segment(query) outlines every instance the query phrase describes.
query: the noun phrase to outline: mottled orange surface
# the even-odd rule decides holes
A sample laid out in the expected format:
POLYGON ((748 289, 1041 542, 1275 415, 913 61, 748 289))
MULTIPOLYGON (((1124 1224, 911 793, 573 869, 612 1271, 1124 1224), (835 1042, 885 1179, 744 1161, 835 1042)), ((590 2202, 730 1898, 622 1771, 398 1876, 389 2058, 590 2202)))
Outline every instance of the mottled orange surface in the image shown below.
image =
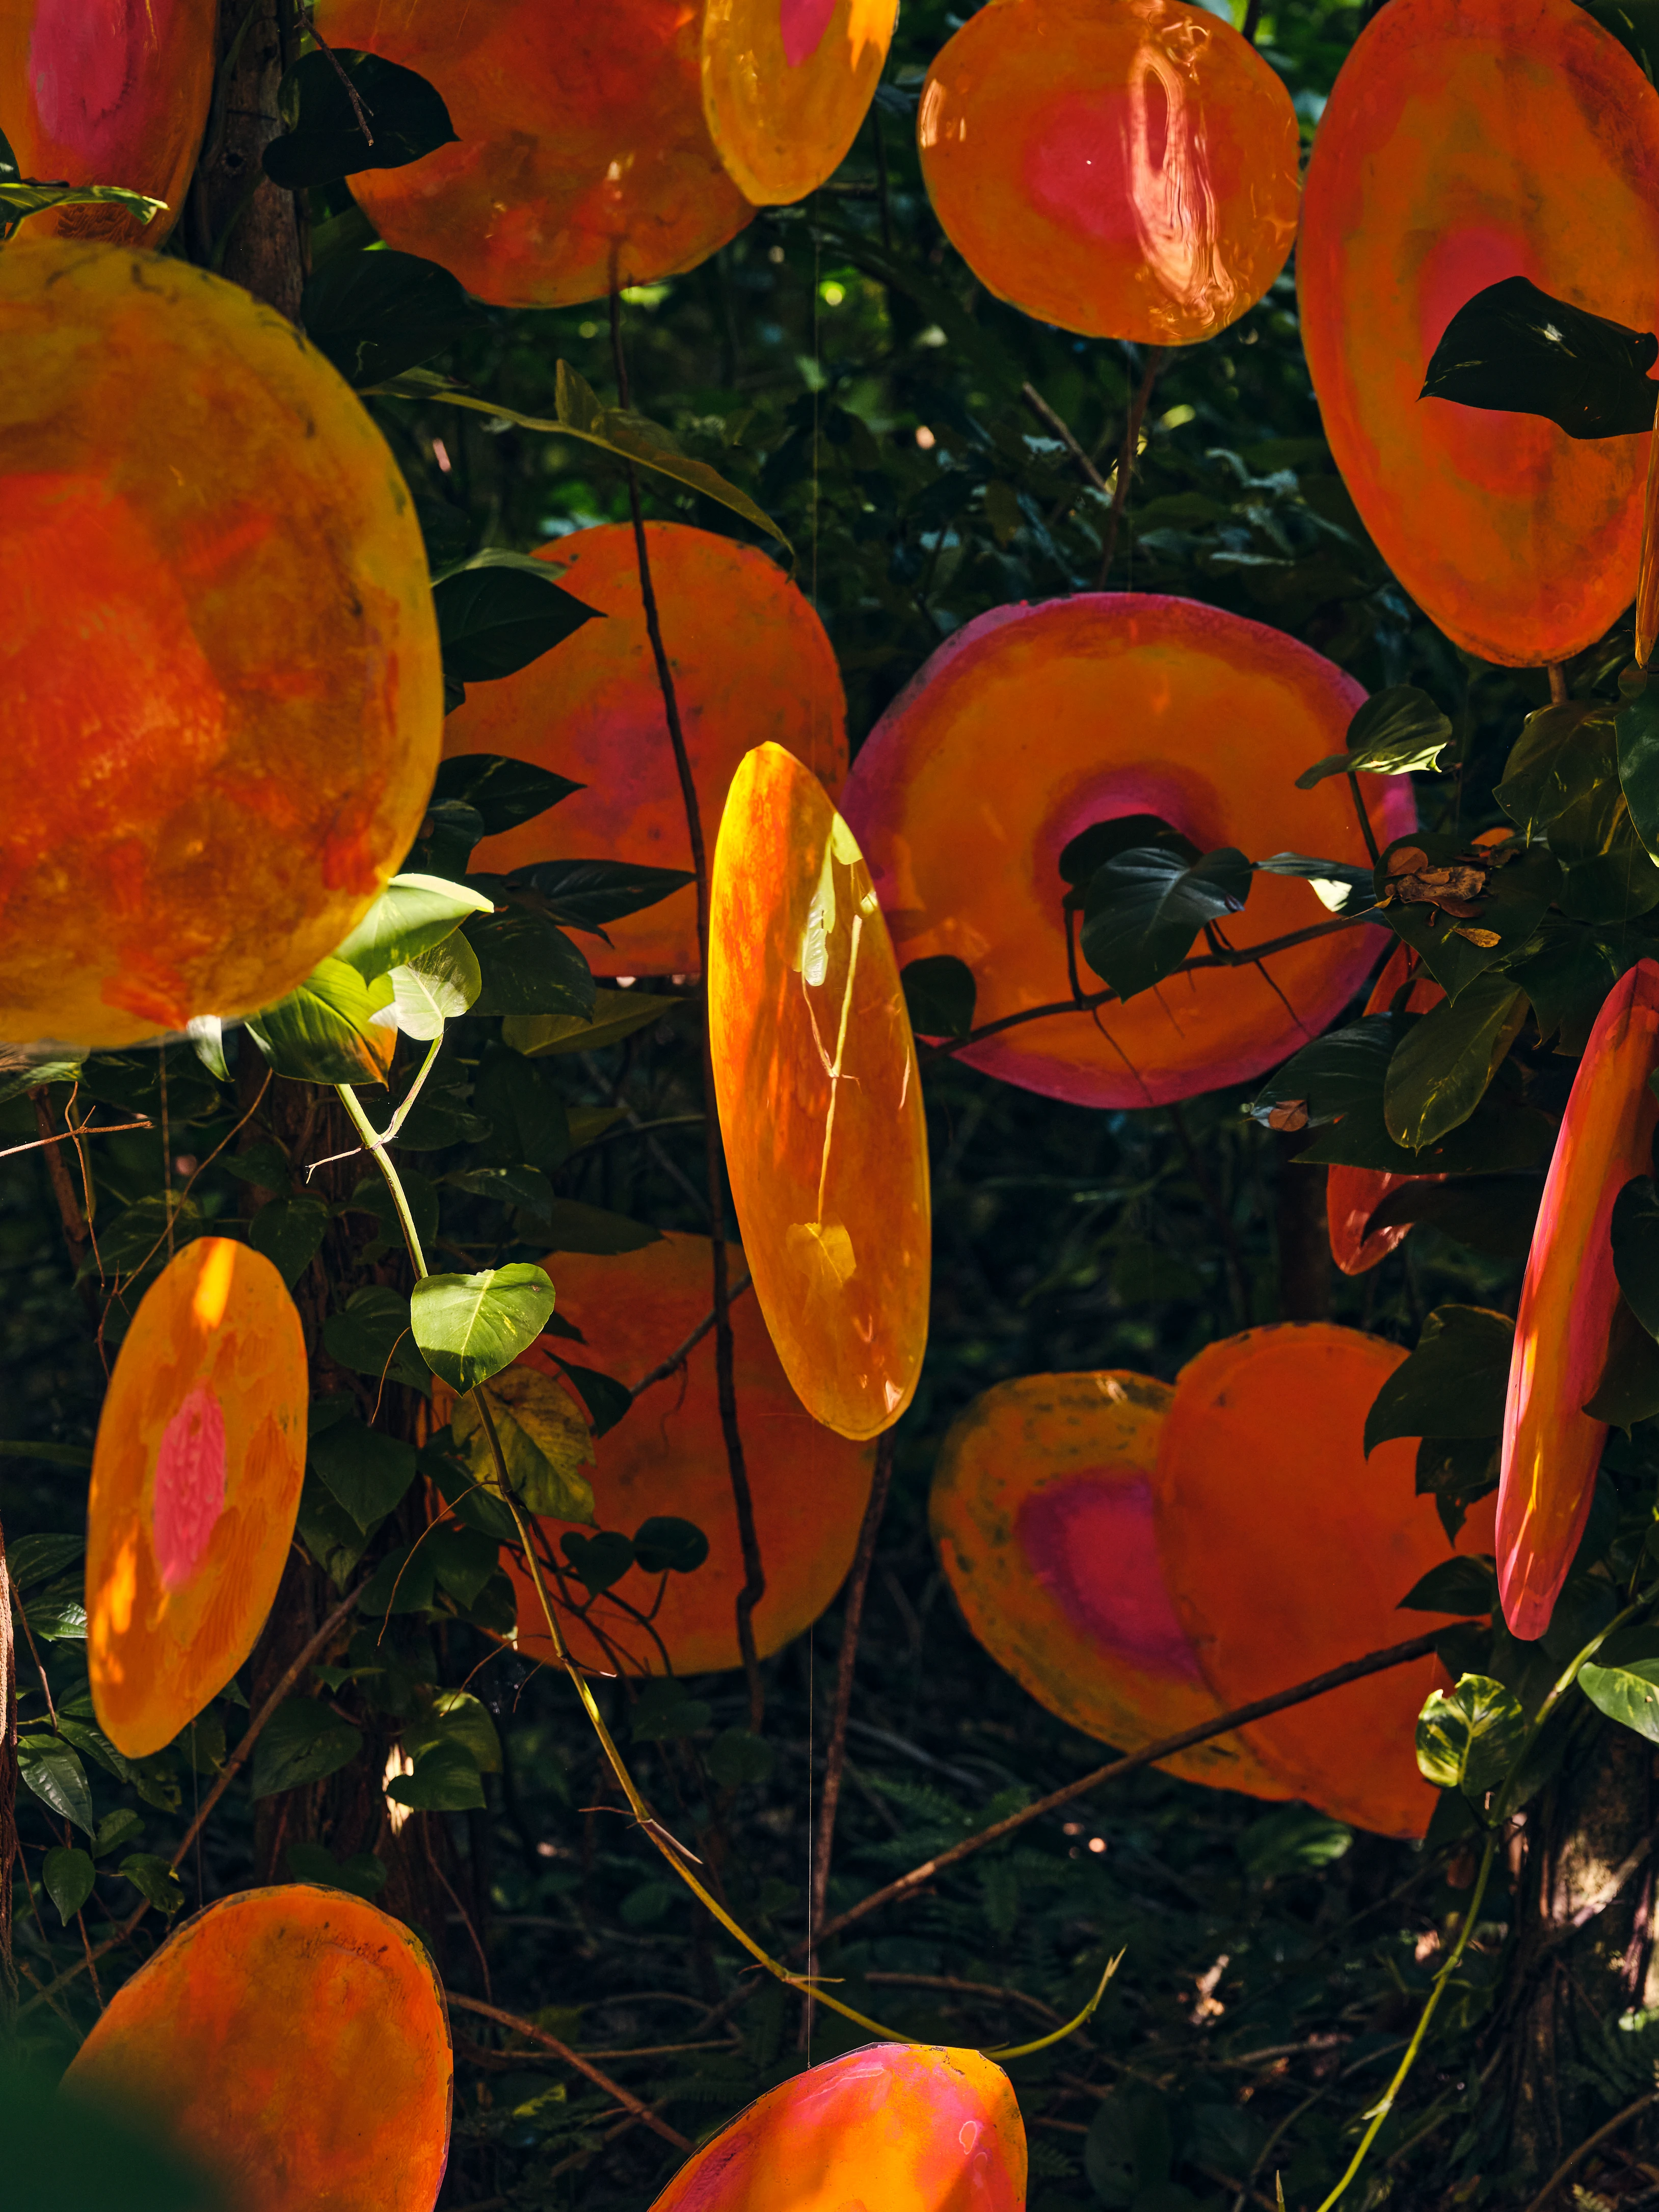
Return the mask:
POLYGON ((1036 319, 1085 334, 1167 345, 1201 340, 1233 322, 1260 298, 1283 267, 1297 231, 1299 147, 1297 120, 1282 80, 1236 31, 1206 9, 1172 0, 994 0, 969 18, 935 58, 921 95, 917 124, 922 171, 934 209, 952 243, 988 289, 1036 319))
MULTIPOLYGON (((930 1521, 942 1568, 970 1632, 1000 1664, 1047 1708, 1084 1734, 1128 1753, 1212 1718, 1218 1711, 1168 1592, 1156 1541, 1152 1492, 1170 1386, 1124 1370, 1024 1376, 982 1392, 955 1421, 940 1448, 930 1498, 930 1521)), ((1235 1735, 1200 1745, 1161 1764, 1185 1778, 1274 1798, 1286 1792, 1235 1735)))
POLYGON ((119 1751, 134 1759, 160 1749, 198 1714, 248 1656, 274 1597, 292 1539, 304 1470, 308 1378, 300 1317, 276 1267, 240 1241, 208 1237, 186 1244, 146 1293, 120 1349, 100 1419, 88 1501, 86 1586, 88 1666, 97 1720, 119 1751))
MULTIPOLYGON (((1364 1457, 1363 1425, 1376 1393, 1406 1356, 1404 1348, 1349 1328, 1318 1323, 1266 1326, 1209 1346, 1180 1373, 1164 1430, 1154 1492, 1158 1540, 1170 1590, 1207 1679, 1224 1710, 1259 1698, 1431 1628, 1437 1616, 1396 1609, 1413 1583, 1451 1553, 1431 1498, 1414 1495, 1415 1440, 1390 1441, 1364 1457)), ((1334 1817, 1395 1837, 1421 1836, 1436 1799, 1414 1761, 1415 1722, 1425 1697, 1446 1678, 1431 1656, 1375 1675, 1250 1725, 1246 1738, 1297 1796, 1334 1817)), ((1455 1548, 1473 1553, 1491 1548, 1493 1505, 1489 1498, 1472 1509, 1455 1548)))
MULTIPOLYGON (((1161 816, 1203 850, 1231 844, 1257 860, 1284 850, 1369 865, 1346 778, 1330 776, 1306 793, 1293 788, 1301 770, 1341 747, 1364 691, 1331 663, 1276 630, 1183 599, 1115 592, 998 608, 968 623, 932 657, 871 732, 850 775, 842 805, 865 851, 901 959, 955 954, 975 972, 977 1024, 1070 997, 1058 858, 1067 842, 1094 823, 1139 812, 1161 816)), ((1352 929, 1273 956, 1275 990, 1253 966, 1176 976, 1126 1004, 1049 1016, 971 1048, 962 1057, 1000 1079, 1079 1104, 1127 1108, 1164 1103, 1265 1073, 1331 1023, 1363 982, 1376 951, 1370 932, 1352 929)), ((1328 921, 1328 911, 1305 881, 1268 875, 1255 878, 1247 908, 1224 924, 1229 942, 1240 948, 1328 921)), ((1380 841, 1401 835, 1416 823, 1408 779, 1369 777, 1364 797, 1380 841)), ((1079 962, 1084 989, 1099 982, 1079 962)))
POLYGON ((1607 1426, 1582 1411, 1595 1394, 1607 1356, 1609 1332, 1620 1294, 1609 1236, 1612 1206, 1626 1181, 1652 1173, 1652 1145, 1659 1107, 1648 1081, 1659 1062, 1659 964, 1644 958, 1616 984, 1598 1015, 1577 1072, 1551 1162, 1524 1276, 1518 1310, 1505 1410, 1497 1540, 1499 1584, 1505 1620, 1516 1638, 1543 1636, 1588 1517, 1607 1426))
POLYGON ((1455 313, 1486 286, 1520 274, 1554 296, 1644 331, 1659 325, 1659 96, 1624 48, 1571 0, 1390 0, 1364 31, 1343 66, 1319 126, 1308 176, 1297 259, 1303 338, 1332 451, 1369 531, 1406 590, 1457 645, 1488 661, 1523 665, 1566 659, 1599 638, 1631 599, 1637 571, 1646 438, 1576 441, 1544 418, 1418 398, 1428 362, 1455 313))
POLYGON ((763 2096, 689 2159, 656 2201, 652 2212, 1024 2212, 1027 2161, 1024 2126, 1012 2086, 1000 2068, 974 2050, 876 2043, 798 2075, 763 2096))
POLYGON ((369 1905, 336 1889, 286 1884, 228 1896, 184 1923, 112 1998, 64 2076, 64 2102, 109 2100, 134 2108, 222 2178, 236 2212, 432 2212, 447 2166, 453 2069, 447 2012, 431 1960, 412 1929, 369 1905))
POLYGON ((114 1048, 183 1026, 191 1016, 252 1012, 292 988, 349 930, 403 857, 422 817, 438 759, 442 711, 439 651, 424 548, 403 479, 379 431, 339 376, 285 321, 241 289, 177 260, 100 244, 29 239, 27 230, 0 257, 0 559, 13 583, 0 643, 0 689, 9 713, 0 769, 0 1038, 114 1048))
POLYGON ((748 199, 757 204, 785 204, 803 198, 827 179, 848 152, 870 106, 885 60, 896 14, 896 0, 706 0, 702 9, 702 67, 704 110, 708 125, 726 170, 748 199))
POLYGON ((811 1414, 844 1436, 866 1439, 892 1425, 913 1396, 927 1340, 931 1264, 931 1226, 927 1136, 915 1043, 888 931, 858 844, 816 778, 781 746, 768 744, 748 754, 732 779, 713 865, 708 1005, 716 1096, 727 1168, 757 1297, 790 1382, 811 1414))
MULTIPOLYGON (((1327 1191, 1328 1229, 1331 1251, 1338 1267, 1352 1277, 1376 1267, 1408 1237, 1413 1224, 1406 1223, 1382 1227, 1367 1234, 1367 1223, 1386 1198, 1409 1182, 1444 1181, 1443 1176, 1419 1177, 1339 1164, 1328 1168, 1327 1191)), ((1410 949, 1402 942, 1396 944, 1364 1005, 1365 1016, 1388 1012, 1407 979, 1410 968, 1410 949)), ((1407 1012, 1424 1014, 1444 998, 1443 989, 1425 973, 1413 985, 1404 1007, 1407 1012)))
POLYGON ((489 7, 434 6, 431 0, 327 0, 316 10, 319 27, 332 44, 372 52, 427 76, 444 98, 459 140, 403 168, 365 171, 351 178, 352 192, 390 246, 439 262, 477 297, 504 306, 554 307, 603 297, 615 287, 648 283, 696 266, 751 220, 751 207, 723 170, 704 119, 701 79, 701 8, 689 0, 614 0, 583 9, 556 0, 494 0, 489 7))
MULTIPOLYGON (((646 629, 632 526, 606 524, 556 539, 538 550, 574 595, 604 616, 513 677, 475 685, 444 726, 447 755, 492 751, 533 762, 586 786, 551 811, 478 847, 474 866, 498 872, 555 857, 616 860, 690 871, 691 853, 663 699, 646 629)), ((769 556, 726 537, 674 523, 647 524, 647 555, 708 847, 711 850, 731 779, 745 751, 769 740, 784 745, 816 772, 833 799, 848 769, 844 695, 832 647, 814 609, 769 556)), ((612 945, 584 936, 583 951, 598 975, 700 975, 694 890, 689 885, 654 906, 606 927, 612 945)))
MULTIPOLYGON (((716 1389, 714 1338, 711 1330, 688 1354, 684 1370, 653 1385, 616 1427, 597 1440, 592 1474, 599 1524, 632 1535, 647 1516, 674 1516, 695 1522, 710 1540, 709 1558, 690 1575, 670 1572, 652 1624, 677 1674, 698 1674, 740 1665, 734 1607, 745 1579, 716 1389)), ((753 1615, 757 1647, 763 1657, 800 1634, 829 1606, 850 1566, 870 1490, 874 1455, 811 1421, 789 1388, 751 1293, 732 1305, 738 1413, 767 1586, 753 1615)), ((560 1346, 570 1361, 606 1373, 631 1388, 677 1352, 712 1310, 711 1243, 703 1237, 670 1232, 658 1243, 614 1258, 555 1253, 544 1263, 557 1288, 559 1315, 581 1329, 585 1341, 560 1346)), ((662 1578, 633 1569, 595 1604, 592 1617, 605 1640, 561 1616, 568 1646, 584 1663, 661 1674, 664 1649, 623 1606, 650 1613, 662 1578)), ((510 1552, 502 1555, 518 1593, 520 1648, 545 1658, 551 1651, 535 1589, 510 1552)), ((578 1523, 544 1520, 556 1559, 561 1535, 578 1523)), ((729 1252, 733 1282, 745 1271, 743 1254, 729 1252)), ((525 1361, 557 1372, 538 1349, 525 1361)))

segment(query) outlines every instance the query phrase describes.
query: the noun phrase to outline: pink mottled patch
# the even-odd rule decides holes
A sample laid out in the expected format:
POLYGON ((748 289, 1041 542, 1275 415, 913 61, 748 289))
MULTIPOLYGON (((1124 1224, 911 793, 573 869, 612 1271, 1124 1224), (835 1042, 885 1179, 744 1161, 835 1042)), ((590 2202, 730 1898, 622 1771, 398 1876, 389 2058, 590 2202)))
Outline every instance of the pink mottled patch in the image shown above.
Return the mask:
POLYGON ((225 1504, 226 1446, 223 1413, 216 1395, 200 1384, 185 1397, 164 1431, 156 1461, 152 1519, 154 1547, 162 1583, 168 1591, 177 1590, 190 1579, 203 1559, 225 1504))
POLYGON ((799 68, 816 54, 835 12, 836 0, 779 0, 779 23, 786 64, 792 69, 799 68))
POLYGON ((1156 1540, 1151 1487, 1145 1476, 1101 1467, 1085 1470, 1026 1499, 1018 1514, 1017 1537, 1030 1569, 1079 1633, 1116 1657, 1197 1686, 1203 1678, 1169 1596, 1156 1540))

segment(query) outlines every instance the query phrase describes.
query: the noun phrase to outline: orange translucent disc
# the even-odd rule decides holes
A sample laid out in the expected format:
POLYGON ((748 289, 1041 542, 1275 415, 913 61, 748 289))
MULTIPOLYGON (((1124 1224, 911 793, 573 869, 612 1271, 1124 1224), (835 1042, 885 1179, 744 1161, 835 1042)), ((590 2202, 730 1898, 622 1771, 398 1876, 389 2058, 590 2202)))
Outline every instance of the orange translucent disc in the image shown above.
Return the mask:
POLYGON ((13 0, 0 11, 0 126, 22 178, 78 185, 119 185, 168 204, 146 223, 117 204, 71 205, 29 218, 29 232, 155 246, 173 230, 202 143, 215 71, 216 0, 13 0))
POLYGON ((1322 118, 1309 172, 1297 264, 1304 342, 1331 449, 1370 533, 1407 591, 1457 645, 1488 661, 1520 665, 1565 659, 1595 641, 1629 603, 1636 583, 1647 441, 1638 436, 1577 441, 1543 418, 1419 398, 1427 363, 1455 313, 1485 287, 1519 274, 1554 296, 1644 331, 1659 320, 1659 97, 1626 50, 1571 0, 1389 0, 1352 47, 1322 118))
MULTIPOLYGON (((653 1673, 701 1674, 740 1665, 735 1607, 745 1577, 718 1398, 713 1331, 689 1352, 684 1370, 652 1386, 617 1425, 597 1441, 592 1474, 599 1524, 632 1536, 645 1519, 663 1515, 692 1521, 709 1540, 709 1558, 691 1574, 647 1575, 635 1568, 596 1601, 590 1616, 599 1636, 562 1613, 560 1630, 577 1659, 597 1667, 653 1673), (639 1613, 652 1613, 655 1637, 638 1621, 639 1613)), ((757 1650, 765 1657, 805 1631, 830 1605, 851 1565, 871 1486, 874 1455, 812 1422, 789 1388, 752 1295, 740 1296, 732 1307, 738 1415, 767 1588, 752 1616, 757 1650)), ((594 1368, 632 1387, 676 1352, 712 1310, 710 1241, 672 1232, 656 1243, 615 1258, 556 1254, 544 1263, 557 1285, 560 1315, 581 1330, 584 1342, 561 1346, 574 1364, 594 1368)), ((520 1648, 545 1659, 552 1651, 535 1588, 510 1551, 502 1556, 518 1595, 520 1648)), ((543 1522, 556 1560, 562 1534, 593 1531, 549 1518, 543 1522)), ((524 1362, 557 1373, 542 1352, 532 1350, 524 1362)), ((745 1272, 741 1252, 729 1253, 733 1282, 745 1272)))
POLYGON ((88 1504, 87 1570, 88 1659, 96 1717, 112 1743, 131 1759, 167 1745, 225 1685, 251 1650, 273 1601, 292 1539, 304 1470, 308 1380, 300 1317, 272 1262, 240 1242, 209 1237, 188 1243, 146 1292, 120 1350, 99 1423, 88 1504))
POLYGON ((402 168, 366 171, 351 178, 352 192, 390 246, 439 262, 477 297, 504 306, 555 307, 590 300, 694 268, 752 220, 750 204, 724 172, 704 119, 701 85, 701 8, 684 0, 607 0, 604 6, 574 9, 561 0, 494 0, 487 8, 435 7, 428 0, 325 0, 317 21, 331 44, 372 52, 427 76, 443 97, 459 140, 402 168))
MULTIPOLYGON (((975 1400, 953 1425, 939 1452, 930 1502, 931 1525, 944 1571, 969 1630, 992 1656, 1044 1706, 1083 1733, 1128 1753, 1212 1718, 1218 1711, 1166 1589, 1154 1525, 1152 1489, 1170 1386, 1134 1373, 1103 1371, 1025 1377, 997 1385, 975 1400)), ((1286 1794, 1239 1736, 1204 1743, 1161 1764, 1184 1778, 1274 1798, 1286 1794)))
MULTIPOLYGON (((1363 1455, 1363 1425, 1377 1392, 1407 1355, 1401 1347, 1356 1331, 1319 1322, 1260 1328, 1208 1346, 1180 1373, 1164 1430, 1154 1492, 1158 1536, 1170 1590, 1207 1679, 1224 1710, 1261 1698, 1435 1626, 1436 1615, 1396 1609, 1414 1583, 1450 1553, 1431 1498, 1414 1495, 1416 1442, 1398 1439, 1363 1455)), ((1389 1835, 1419 1837, 1436 1800, 1414 1761, 1415 1721, 1426 1696, 1446 1679, 1431 1656, 1367 1678, 1250 1725, 1246 1738, 1297 1796, 1334 1817, 1389 1835)), ((1491 1548, 1492 1499, 1473 1507, 1455 1548, 1473 1553, 1491 1548)))
POLYGON ((1297 119, 1282 81, 1242 37, 1206 9, 1162 0, 994 0, 969 18, 935 58, 921 96, 917 125, 922 170, 933 208, 952 243, 988 289, 1038 319, 1082 333, 1166 345, 1201 340, 1233 322, 1263 295, 1284 265, 1297 231, 1299 149, 1297 119))
MULTIPOLYGON (((1159 815, 1204 851, 1231 844, 1256 860, 1285 851, 1369 865, 1346 778, 1330 776, 1306 793, 1293 788, 1298 773, 1341 747, 1364 692, 1334 665, 1278 631, 1189 600, 1119 592, 999 608, 968 623, 933 655, 878 723, 860 752, 842 799, 903 961, 951 953, 975 973, 977 1024, 1070 998, 1059 856, 1069 840, 1097 822, 1133 814, 1159 815)), ((971 1048, 961 1057, 1002 1079, 1080 1104, 1127 1108, 1167 1103, 1265 1073, 1331 1023, 1364 981, 1376 949, 1367 932, 1352 929, 1273 956, 1272 985, 1252 966, 1179 975, 1122 1005, 1050 1016, 971 1048)), ((1308 882, 1259 874, 1244 911, 1225 923, 1229 942, 1243 948, 1329 918, 1308 882)), ((1364 792, 1380 841, 1415 825, 1407 779, 1368 777, 1364 792)), ((1080 964, 1085 991, 1099 982, 1080 964)))
POLYGON ((928 1154, 916 1054, 890 940, 858 844, 814 776, 782 747, 769 744, 748 754, 732 779, 713 865, 708 1002, 715 1088, 727 1167, 756 1294, 787 1375, 808 1413, 843 1436, 867 1439, 896 1422, 913 1395, 927 1340, 931 1259, 928 1154))
MULTIPOLYGON (((690 871, 691 851, 659 684, 647 634, 632 526, 605 525, 556 539, 538 550, 570 592, 604 616, 513 677, 473 686, 444 726, 447 755, 494 752, 531 761, 586 786, 556 808, 478 847, 474 866, 499 873, 541 860, 584 857, 690 871)), ((767 741, 782 744, 815 771, 834 799, 848 768, 844 696, 834 653, 816 611, 769 556, 726 538, 671 522, 647 524, 647 556, 708 845, 711 848, 731 780, 745 752, 767 741)), ((598 975, 700 975, 695 890, 689 885, 653 907, 606 926, 612 945, 584 937, 583 951, 598 975)))
POLYGON ((898 0, 705 0, 701 46, 705 120, 727 171, 749 200, 761 205, 799 200, 826 180, 848 153, 873 98, 891 38, 898 0))
POLYGON ((336 1889, 288 1885, 244 1892, 222 1899, 182 1925, 112 1996, 64 2076, 64 2096, 126 2105, 166 2130, 222 2179, 239 2212, 431 2212, 447 2163, 453 2071, 447 2012, 432 1961, 411 1929, 373 1906, 336 1889))
POLYGON ((651 2212, 1024 2212, 1027 2166, 1025 2134, 1014 2091, 1002 2070, 975 2050, 876 2043, 798 2075, 764 2094, 690 2158, 655 2202, 651 2212))
MULTIPOLYGON (((1327 1190, 1328 1229, 1332 1255, 1340 1270, 1352 1277, 1369 1271, 1401 1244, 1410 1233, 1411 1223, 1388 1225, 1366 1232, 1372 1216, 1388 1196, 1411 1182, 1444 1181, 1443 1176, 1419 1177, 1339 1164, 1328 1168, 1327 1190)), ((1408 978, 1410 962, 1409 947, 1397 941, 1367 1000, 1365 1016, 1387 1012, 1408 978)), ((1427 975, 1421 975, 1413 986, 1405 1005, 1406 1012, 1422 1014, 1445 998, 1443 989, 1427 975)))
POLYGON ((248 293, 175 258, 29 235, 27 228, 0 256, 0 343, 10 371, 0 392, 0 558, 15 583, 0 644, 0 686, 9 713, 0 769, 0 1041, 117 1047, 183 1026, 191 1016, 252 1012, 284 994, 342 940, 401 860, 422 818, 439 755, 442 678, 426 556, 404 483, 378 429, 333 368, 248 293))

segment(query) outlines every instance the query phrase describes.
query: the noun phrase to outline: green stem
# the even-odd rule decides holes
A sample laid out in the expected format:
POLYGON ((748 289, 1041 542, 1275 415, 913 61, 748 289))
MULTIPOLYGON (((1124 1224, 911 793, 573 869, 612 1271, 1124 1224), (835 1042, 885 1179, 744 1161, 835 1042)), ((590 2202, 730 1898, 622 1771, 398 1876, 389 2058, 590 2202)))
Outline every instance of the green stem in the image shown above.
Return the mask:
POLYGON ((337 1092, 366 1148, 374 1156, 392 1196, 417 1279, 424 1279, 428 1273, 421 1243, 401 1182, 380 1136, 374 1131, 349 1085, 336 1085, 337 1092))

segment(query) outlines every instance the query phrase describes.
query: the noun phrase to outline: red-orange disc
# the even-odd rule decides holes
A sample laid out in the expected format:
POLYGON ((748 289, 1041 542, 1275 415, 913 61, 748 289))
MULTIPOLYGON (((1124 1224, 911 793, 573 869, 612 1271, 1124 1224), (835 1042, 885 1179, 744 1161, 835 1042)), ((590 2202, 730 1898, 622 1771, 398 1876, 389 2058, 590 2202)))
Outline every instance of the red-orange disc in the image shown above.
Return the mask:
MULTIPOLYGON (((631 526, 607 524, 556 539, 538 550, 574 595, 604 616, 514 676, 475 686, 445 724, 445 753, 496 752, 533 762, 586 786, 551 811, 478 847, 474 866, 498 872, 550 859, 597 858, 690 871, 691 851, 661 691, 647 635, 631 526)), ((647 525, 647 556, 708 845, 711 849, 731 780, 744 754, 763 742, 780 743, 815 771, 833 799, 839 793, 847 768, 844 694, 831 645, 812 606, 767 556, 725 537, 670 522, 647 525)), ((582 950, 598 975, 700 975, 695 890, 689 885, 657 904, 606 926, 611 945, 585 937, 582 950)))
POLYGON ((843 1436, 867 1439, 891 1425, 911 1400, 926 1346, 931 1264, 928 1161, 918 1064, 892 945, 858 844, 814 776, 783 748, 768 744, 748 754, 732 779, 712 870, 708 1009, 715 1088, 727 1167, 755 1291, 786 1373, 807 1411, 843 1436))
POLYGON ((304 1469, 308 1378, 300 1317, 276 1267, 240 1242, 209 1237, 188 1243, 147 1291, 122 1345, 100 1419, 88 1501, 87 1574, 88 1658, 96 1717, 112 1743, 129 1758, 143 1757, 169 1743, 226 1684, 251 1651, 275 1596, 293 1534, 304 1469))
POLYGON ((896 0, 705 0, 702 38, 702 91, 706 121, 726 170, 749 200, 761 205, 798 201, 827 180, 849 150, 873 97, 887 54, 896 14, 896 0))
POLYGON ((988 289, 1034 317, 1084 334, 1165 345, 1202 340, 1234 321, 1260 298, 1283 267, 1297 231, 1299 145, 1297 121, 1284 83, 1243 38, 1207 9, 1162 0, 992 0, 967 20, 934 60, 921 96, 917 125, 922 170, 933 204, 951 240, 988 289))
POLYGON ((1458 646, 1489 661, 1522 665, 1565 659, 1600 638, 1635 592, 1647 441, 1637 436, 1576 441, 1547 420, 1419 398, 1428 362, 1453 315, 1478 291, 1518 274, 1552 295, 1644 331, 1659 322, 1659 96, 1625 49, 1571 0, 1390 0, 1366 27, 1345 63, 1321 122, 1308 174, 1297 264, 1304 344, 1331 449, 1368 529, 1407 591, 1458 646))

